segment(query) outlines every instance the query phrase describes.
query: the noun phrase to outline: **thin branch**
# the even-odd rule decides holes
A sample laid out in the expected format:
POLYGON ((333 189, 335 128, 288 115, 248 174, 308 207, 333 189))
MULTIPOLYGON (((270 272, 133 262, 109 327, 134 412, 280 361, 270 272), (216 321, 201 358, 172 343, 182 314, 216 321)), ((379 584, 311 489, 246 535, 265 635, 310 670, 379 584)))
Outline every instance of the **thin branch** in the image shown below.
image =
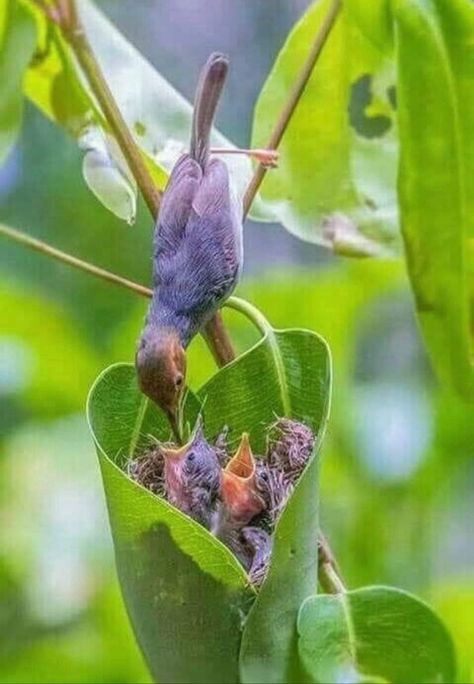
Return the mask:
MULTIPOLYGON (((294 84, 287 101, 280 114, 266 146, 270 150, 277 149, 289 124, 324 47, 334 25, 342 5, 342 0, 334 0, 317 33, 307 58, 294 84)), ((243 200, 244 216, 246 216, 262 182, 267 171, 267 166, 259 164, 248 186, 243 200)))
POLYGON ((331 594, 341 594, 347 591, 340 572, 339 566, 331 549, 328 541, 322 531, 320 530, 318 534, 318 558, 319 582, 324 592, 331 594))
POLYGON ((107 270, 75 257, 48 244, 10 227, 0 224, 0 234, 9 239, 75 268, 101 279, 115 284, 125 288, 143 296, 152 297, 152 290, 144 286, 127 279, 107 270))

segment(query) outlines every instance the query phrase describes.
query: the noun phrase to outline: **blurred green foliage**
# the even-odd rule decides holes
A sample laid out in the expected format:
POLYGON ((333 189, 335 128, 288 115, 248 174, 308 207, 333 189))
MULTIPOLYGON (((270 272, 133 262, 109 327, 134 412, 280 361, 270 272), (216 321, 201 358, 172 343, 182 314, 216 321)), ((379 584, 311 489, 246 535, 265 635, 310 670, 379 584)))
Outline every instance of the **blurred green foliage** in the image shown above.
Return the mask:
MULTIPOLYGON (((131 361, 146 305, 134 295, 2 242, 0 249, 0 629, 0 682, 146 682, 148 677, 126 618, 117 588, 99 474, 83 415, 86 391, 100 368, 114 361, 131 361)), ((321 516, 349 586, 388 582, 416 592, 431 602, 450 627, 458 646, 461 682, 474 682, 474 553, 472 549, 474 424, 471 408, 434 380, 418 334, 408 282, 402 266, 387 261, 350 263, 334 258, 325 260, 318 249, 310 251, 311 269, 295 264, 275 269, 252 234, 258 229, 251 223, 247 229, 247 254, 258 266, 238 291, 262 309, 275 327, 305 326, 326 337, 333 353, 335 381, 330 429, 322 453, 321 516)), ((82 156, 64 135, 27 106, 24 133, 0 175, 1 219, 72 252, 142 282, 149 281, 151 230, 144 210, 133 228, 115 219, 91 196, 80 179, 82 156)), ((198 389, 215 368, 201 339, 194 341, 189 359, 191 385, 198 389)), ((239 350, 250 347, 257 334, 236 312, 225 313, 239 350)), ((267 246, 276 234, 260 227, 267 246)), ((216 35, 209 36, 209 50, 215 48, 216 35)))

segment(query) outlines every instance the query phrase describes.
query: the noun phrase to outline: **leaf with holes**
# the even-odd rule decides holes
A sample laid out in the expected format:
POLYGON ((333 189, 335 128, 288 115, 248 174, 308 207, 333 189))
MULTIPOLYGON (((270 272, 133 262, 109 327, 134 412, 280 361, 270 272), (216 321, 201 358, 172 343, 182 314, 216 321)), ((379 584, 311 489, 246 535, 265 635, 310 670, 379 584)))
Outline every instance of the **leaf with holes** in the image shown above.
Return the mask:
MULTIPOLYGON (((385 255, 398 252, 399 246, 396 188, 397 147, 393 65, 388 53, 381 49, 360 30, 360 7, 357 14, 344 5, 329 37, 281 144, 281 160, 279 166, 265 181, 262 191, 262 198, 278 220, 291 232, 303 239, 325 245, 339 253, 351 256, 385 255)), ((261 147, 269 137, 275 111, 280 111, 307 56, 308 51, 331 4, 330 0, 313 3, 291 32, 277 59, 260 95, 255 112, 252 145, 261 147)))
MULTIPOLYGON (((284 681, 295 657, 296 615, 302 601, 313 593, 317 580, 317 462, 314 453, 277 525, 270 571, 256 601, 246 574, 230 551, 199 525, 128 478, 122 466, 148 433, 165 440, 169 435, 163 416, 138 392, 133 365, 116 365, 103 372, 92 389, 88 403, 88 418, 98 451, 114 539, 118 571, 131 620, 154 677, 161 681, 214 682, 238 680, 240 667, 242 681, 256 681, 271 670, 273 681, 284 681)), ((317 448, 323 438, 329 407, 331 373, 329 352, 323 340, 307 330, 275 331, 268 328, 265 335, 254 347, 218 373, 195 395, 188 394, 185 406, 185 419, 192 425, 201 404, 207 437, 213 437, 227 424, 232 446, 237 443, 242 432, 248 430, 254 452, 264 452, 266 427, 274 422, 276 414, 302 420, 318 434, 317 448)))
POLYGON ((408 271, 425 340, 435 366, 441 378, 470 400, 474 399, 474 159, 474 42, 474 4, 461 0, 415 0, 411 3, 395 2, 396 46, 399 80, 398 91, 401 147, 400 190, 400 208, 408 271))
POLYGON ((455 681, 455 659, 452 641, 446 629, 434 612, 425 604, 414 596, 397 589, 386 587, 367 587, 339 595, 322 595, 308 599, 302 606, 298 617, 299 651, 302 664, 310 682, 316 682, 356 684, 362 682, 423 683, 434 682, 447 683, 455 681))

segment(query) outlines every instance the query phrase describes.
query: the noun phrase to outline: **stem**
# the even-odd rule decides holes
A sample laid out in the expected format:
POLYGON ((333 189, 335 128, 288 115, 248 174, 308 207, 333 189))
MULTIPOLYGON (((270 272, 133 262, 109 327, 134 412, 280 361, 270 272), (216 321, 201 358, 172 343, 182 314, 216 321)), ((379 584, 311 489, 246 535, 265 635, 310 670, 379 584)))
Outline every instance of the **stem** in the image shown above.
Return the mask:
POLYGON ((341 594, 346 592, 347 590, 341 576, 338 564, 325 536, 320 529, 318 536, 318 556, 319 582, 324 592, 331 594, 341 594))
POLYGON ((207 343, 213 355, 217 365, 221 367, 228 364, 236 358, 236 354, 229 335, 226 329, 221 314, 219 310, 210 321, 205 326, 202 332, 203 336, 207 343))
MULTIPOLYGON (((317 33, 307 58, 294 84, 287 101, 282 110, 271 134, 266 148, 273 150, 278 147, 295 111, 333 27, 342 6, 342 0, 333 0, 328 12, 317 33)), ((244 216, 246 216, 268 169, 264 165, 259 164, 247 189, 243 200, 244 216)))
POLYGON ((127 279, 107 270, 75 257, 48 244, 10 227, 0 224, 0 234, 9 239, 75 268, 101 279, 118 285, 134 292, 142 296, 148 297, 152 297, 152 290, 144 286, 127 279))
POLYGON ((68 11, 68 15, 62 23, 62 30, 65 38, 68 42, 100 106, 102 111, 136 181, 142 195, 153 217, 157 217, 160 204, 160 193, 156 187, 130 131, 119 109, 105 78, 88 39, 78 15, 75 0, 68 0, 66 4, 68 11))

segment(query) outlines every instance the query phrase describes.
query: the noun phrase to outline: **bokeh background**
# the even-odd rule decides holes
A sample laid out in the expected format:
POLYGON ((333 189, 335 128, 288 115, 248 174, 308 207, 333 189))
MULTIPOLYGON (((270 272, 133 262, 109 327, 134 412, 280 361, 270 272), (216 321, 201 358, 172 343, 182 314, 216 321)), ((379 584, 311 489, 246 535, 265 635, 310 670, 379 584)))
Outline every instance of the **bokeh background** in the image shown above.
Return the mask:
MULTIPOLYGON (((239 294, 252 300, 277 327, 306 326, 323 334, 332 346, 335 374, 333 409, 328 438, 322 451, 321 516, 350 587, 371 583, 393 584, 418 593, 437 608, 451 628, 458 646, 462 682, 474 682, 474 547, 472 533, 474 514, 474 423, 472 410, 437 384, 422 345, 402 264, 388 261, 347 261, 293 238, 279 226, 247 223, 245 229, 246 264, 239 294)), ((118 590, 98 466, 83 412, 88 389, 99 370, 113 361, 133 360, 135 342, 147 304, 137 296, 3 241, 0 253, 0 682, 148 682, 149 678, 127 622, 118 590)), ((231 56, 232 72, 218 119, 219 128, 237 144, 248 145, 254 102, 288 30, 308 5, 308 0, 255 1, 109 0, 99 4, 124 33, 183 94, 192 99, 198 67, 212 50, 223 50, 231 56)), ((0 174, 0 220, 142 283, 150 280, 152 226, 143 205, 133 228, 115 219, 91 196, 81 177, 81 155, 75 144, 28 105, 21 139, 0 174)), ((214 369, 205 346, 197 340, 191 351, 191 385, 198 386, 214 369)), ((235 314, 225 314, 241 350, 255 340, 253 330, 235 314)))

